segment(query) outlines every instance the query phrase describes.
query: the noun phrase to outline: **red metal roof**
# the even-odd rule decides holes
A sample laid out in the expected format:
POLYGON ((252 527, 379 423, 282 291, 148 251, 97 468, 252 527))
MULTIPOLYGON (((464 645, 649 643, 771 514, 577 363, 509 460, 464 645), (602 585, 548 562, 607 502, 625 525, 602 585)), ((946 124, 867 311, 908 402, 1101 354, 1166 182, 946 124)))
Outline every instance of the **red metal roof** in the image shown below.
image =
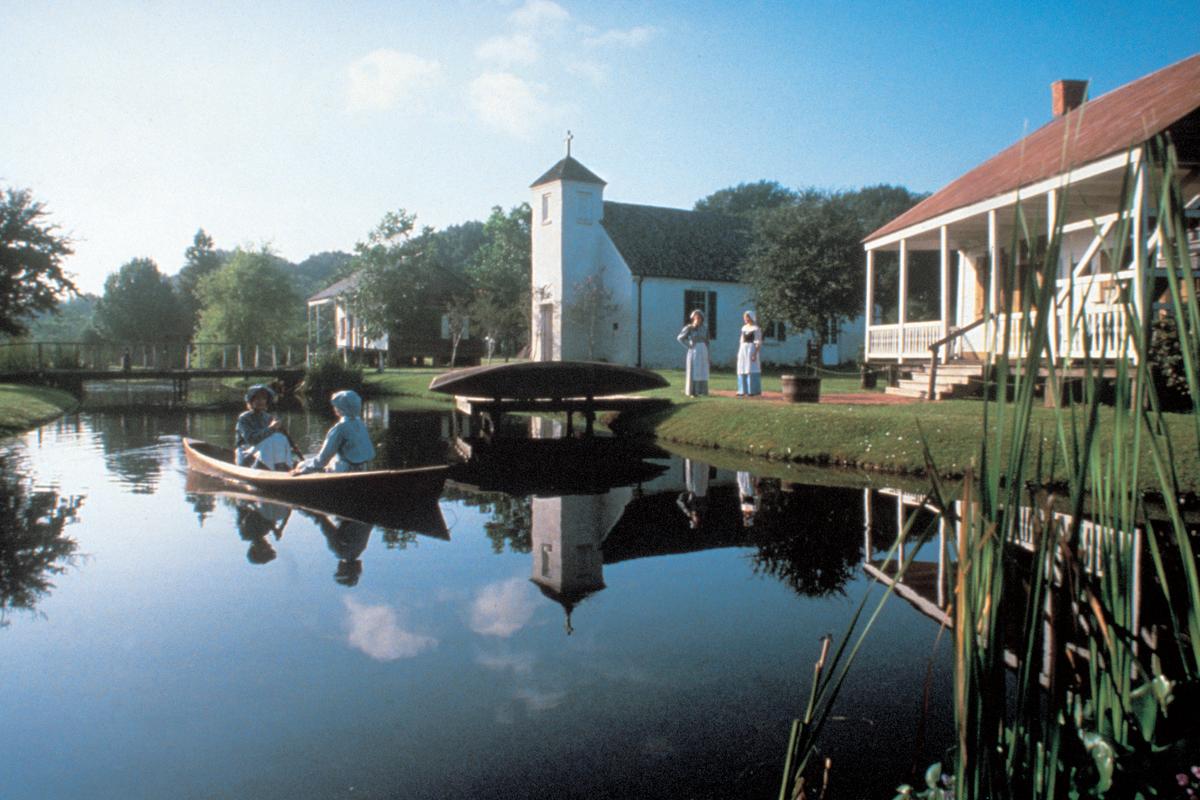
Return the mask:
POLYGON ((1054 120, 954 181, 868 236, 864 241, 871 241, 943 214, 1005 193, 1128 149, 1150 139, 1200 107, 1200 53, 1111 91, 1054 120))

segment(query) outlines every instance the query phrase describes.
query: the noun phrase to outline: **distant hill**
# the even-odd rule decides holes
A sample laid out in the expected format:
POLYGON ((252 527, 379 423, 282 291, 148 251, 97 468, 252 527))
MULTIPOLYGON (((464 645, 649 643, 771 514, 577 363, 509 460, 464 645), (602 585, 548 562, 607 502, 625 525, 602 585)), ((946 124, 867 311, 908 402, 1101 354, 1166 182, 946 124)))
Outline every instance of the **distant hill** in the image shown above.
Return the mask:
POLYGON ((94 334, 92 327, 92 317, 98 296, 84 293, 59 305, 58 313, 48 312, 40 314, 31 322, 28 339, 38 341, 76 342, 89 340, 94 334))
POLYGON ((332 251, 312 255, 299 263, 288 267, 288 272, 294 276, 294 286, 301 299, 305 299, 325 288, 334 281, 339 270, 354 257, 350 254, 338 251, 332 251))

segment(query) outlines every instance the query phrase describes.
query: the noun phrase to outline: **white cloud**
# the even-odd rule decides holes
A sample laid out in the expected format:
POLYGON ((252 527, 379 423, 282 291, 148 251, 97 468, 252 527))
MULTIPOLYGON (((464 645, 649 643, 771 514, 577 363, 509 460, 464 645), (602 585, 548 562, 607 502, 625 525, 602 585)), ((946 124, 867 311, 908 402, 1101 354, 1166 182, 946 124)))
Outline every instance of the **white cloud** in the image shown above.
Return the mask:
POLYGON ((607 78, 607 72, 604 66, 595 62, 583 61, 569 63, 566 68, 570 73, 583 78, 598 86, 603 84, 607 78))
POLYGON ((470 629, 480 634, 505 638, 509 637, 529 623, 536 608, 534 594, 528 582, 518 577, 486 585, 479 592, 471 606, 470 629))
POLYGON ((471 83, 469 92, 471 105, 484 123, 522 139, 528 138, 535 126, 547 116, 548 109, 538 96, 540 88, 508 72, 494 72, 481 75, 471 83))
POLYGON ((440 81, 442 77, 442 68, 439 62, 426 60, 412 54, 385 49, 380 49, 369 53, 351 64, 348 69, 348 98, 347 107, 349 111, 387 110, 396 106, 402 101, 411 99, 440 81))
POLYGON ((641 46, 650 40, 657 32, 655 28, 648 26, 638 26, 625 30, 611 29, 600 34, 587 37, 583 40, 585 45, 592 47, 617 46, 631 48, 641 46))
POLYGON ((475 51, 476 57, 482 60, 496 62, 503 66, 508 66, 516 64, 534 64, 538 59, 539 54, 537 45, 532 36, 520 33, 509 36, 497 36, 484 41, 475 51))
POLYGON ((526 29, 536 29, 560 24, 568 20, 570 15, 564 8, 551 0, 527 0, 524 4, 509 15, 509 19, 513 24, 526 29))
POLYGON ((510 670, 517 675, 526 675, 531 674, 536 662, 535 656, 531 653, 505 653, 503 654, 480 654, 477 658, 477 663, 486 668, 501 672, 510 670))
POLYGON ((437 639, 400 629, 396 612, 388 605, 370 606, 361 604, 348 597, 344 601, 347 611, 348 643, 374 660, 387 661, 414 657, 437 646, 437 639))
POLYGON ((515 695, 516 699, 524 703, 528 711, 535 712, 550 710, 561 704, 566 698, 566 692, 560 691, 547 691, 531 687, 522 687, 517 689, 515 695))

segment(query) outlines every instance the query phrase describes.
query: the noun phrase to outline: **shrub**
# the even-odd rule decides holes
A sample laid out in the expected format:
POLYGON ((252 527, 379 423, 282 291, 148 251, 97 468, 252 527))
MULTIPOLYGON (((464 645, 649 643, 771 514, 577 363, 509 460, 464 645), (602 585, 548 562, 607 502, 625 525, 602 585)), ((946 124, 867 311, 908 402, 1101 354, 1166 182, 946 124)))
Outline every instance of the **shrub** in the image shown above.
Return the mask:
POLYGON ((311 404, 325 405, 334 392, 349 389, 364 395, 365 383, 361 365, 346 365, 339 356, 334 355, 320 358, 312 362, 307 371, 299 390, 311 404))
POLYGON ((1179 334, 1176 319, 1171 315, 1156 320, 1152 326, 1149 352, 1150 366, 1161 405, 1164 410, 1183 411, 1191 410, 1192 400, 1189 392, 1179 334))

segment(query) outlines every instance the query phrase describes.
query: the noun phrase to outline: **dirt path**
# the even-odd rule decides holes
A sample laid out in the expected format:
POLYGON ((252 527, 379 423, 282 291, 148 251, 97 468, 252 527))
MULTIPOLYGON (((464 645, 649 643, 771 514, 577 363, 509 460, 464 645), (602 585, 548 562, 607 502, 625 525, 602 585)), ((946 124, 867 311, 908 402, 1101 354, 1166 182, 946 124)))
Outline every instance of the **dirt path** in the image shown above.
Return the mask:
MULTIPOLYGON (((876 392, 858 392, 854 393, 836 393, 822 394, 818 402, 822 404, 871 405, 895 405, 915 403, 920 401, 914 398, 910 398, 876 392)), ((764 391, 762 395, 754 398, 747 398, 748 402, 765 402, 783 403, 781 392, 764 391)), ((711 394, 724 397, 736 397, 736 392, 728 390, 715 390, 711 394)))

